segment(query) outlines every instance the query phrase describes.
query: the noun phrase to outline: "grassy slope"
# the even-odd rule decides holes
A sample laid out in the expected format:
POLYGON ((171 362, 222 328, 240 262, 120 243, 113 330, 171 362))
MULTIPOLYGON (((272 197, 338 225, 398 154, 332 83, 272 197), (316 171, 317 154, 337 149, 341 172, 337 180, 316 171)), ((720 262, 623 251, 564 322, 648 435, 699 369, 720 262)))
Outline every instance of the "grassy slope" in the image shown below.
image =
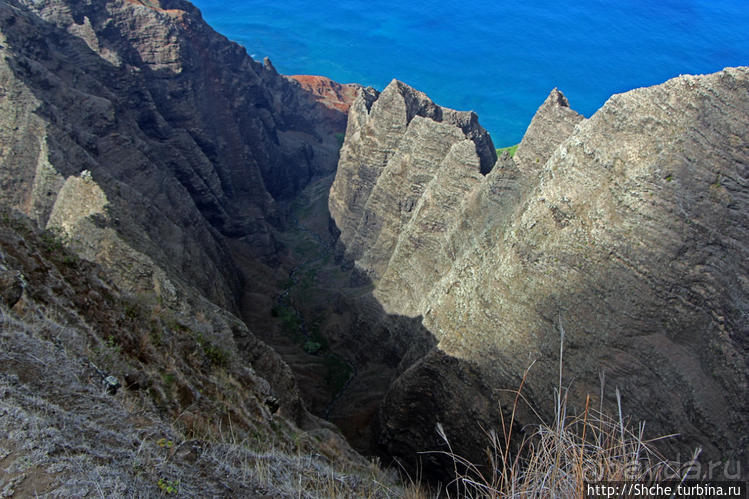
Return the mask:
POLYGON ((409 494, 392 475, 348 453, 330 431, 302 431, 276 412, 268 402, 267 385, 232 350, 220 348, 211 325, 226 319, 193 311, 188 316, 168 309, 152 297, 125 295, 105 278, 99 267, 68 252, 54 234, 37 230, 28 218, 0 209, 0 388, 0 479, 4 492, 25 496, 49 494, 67 496, 142 496, 175 495, 200 497, 269 495, 275 497, 401 497, 409 494), (115 376, 123 386, 114 393, 108 393, 103 382, 107 375, 115 376))

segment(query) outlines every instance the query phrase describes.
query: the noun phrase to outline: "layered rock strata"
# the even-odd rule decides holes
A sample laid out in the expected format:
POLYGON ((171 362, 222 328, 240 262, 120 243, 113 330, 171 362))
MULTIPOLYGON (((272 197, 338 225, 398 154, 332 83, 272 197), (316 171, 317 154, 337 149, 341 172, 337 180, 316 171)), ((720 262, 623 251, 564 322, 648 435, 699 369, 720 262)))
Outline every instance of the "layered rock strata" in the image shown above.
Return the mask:
MULTIPOLYGON (((315 176, 330 174, 336 166, 343 113, 316 101, 316 96, 266 66, 252 60, 243 48, 211 30, 193 5, 179 0, 136 1, 12 0, 0 3, 0 191, 2 202, 30 216, 40 227, 52 229, 78 256, 101 264, 113 281, 129 296, 151 296, 174 313, 202 313, 219 321, 223 314, 239 314, 241 294, 267 285, 254 277, 279 260, 279 246, 273 233, 285 223, 277 202, 292 196, 315 176), (194 307, 206 298, 214 305, 194 307)), ((318 424, 305 412, 293 376, 281 359, 245 329, 227 349, 238 349, 245 362, 265 371, 285 414, 301 426, 318 424)))
POLYGON ((438 175, 449 176, 455 166, 475 173, 477 178, 489 171, 496 160, 496 153, 488 135, 480 125, 475 113, 453 111, 436 105, 424 94, 394 79, 381 94, 371 90, 363 91, 351 106, 346 136, 340 153, 339 168, 331 188, 329 206, 332 217, 341 233, 340 240, 346 259, 357 262, 357 266, 375 281, 381 277, 395 248, 402 226, 408 222, 419 208, 417 204, 429 187, 430 182, 439 183, 438 175))
MULTIPOLYGON (((487 175, 469 141, 437 121, 415 117, 403 131, 405 111, 394 86, 378 96, 363 96, 352 106, 347 134, 329 208, 347 255, 375 282, 373 294, 388 313, 421 318, 437 345, 395 379, 380 409, 379 443, 389 453, 404 456, 440 447, 434 427, 440 421, 458 450, 470 456, 485 445, 478 426, 495 423, 503 389, 516 389, 527 367, 535 362, 523 386, 525 396, 542 416, 551 418, 560 360, 560 331, 564 330, 563 384, 570 385, 570 406, 584 407, 586 395, 616 414, 615 388, 621 391, 624 413, 646 422, 651 436, 680 434, 661 444, 685 459, 699 445, 705 459, 746 459, 748 364, 746 317, 749 300, 749 227, 747 220, 749 150, 745 133, 749 125, 749 69, 731 68, 712 75, 679 77, 660 85, 615 95, 589 120, 572 111, 563 95, 555 89, 536 114, 513 160, 504 156, 487 175), (411 134, 423 140, 418 147, 411 146, 411 134)), ((520 425, 539 423, 529 409, 518 414, 520 425)))

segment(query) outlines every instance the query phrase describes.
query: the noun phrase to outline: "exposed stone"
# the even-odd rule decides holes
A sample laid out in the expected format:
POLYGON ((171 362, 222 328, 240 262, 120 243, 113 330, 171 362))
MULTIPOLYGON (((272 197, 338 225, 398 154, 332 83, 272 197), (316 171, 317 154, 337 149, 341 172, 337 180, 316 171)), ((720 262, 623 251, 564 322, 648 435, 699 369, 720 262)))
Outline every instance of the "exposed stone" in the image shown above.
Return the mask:
POLYGON ((265 69, 274 73, 278 74, 277 70, 276 70, 271 61, 270 58, 266 57, 263 60, 263 65, 265 69))
MULTIPOLYGON (((436 105, 424 94, 394 79, 381 94, 362 92, 351 107, 346 137, 341 150, 338 171, 330 193, 329 204, 331 215, 341 233, 340 240, 347 259, 355 259, 359 268, 375 281, 381 277, 403 227, 412 218, 416 204, 455 144, 468 139, 472 144, 462 154, 475 156, 473 171, 488 172, 496 161, 496 153, 489 136, 479 124, 475 113, 453 111, 436 105)), ((472 167, 465 168, 469 175, 472 167)), ((457 166, 449 163, 448 168, 457 166)))
POLYGON ((533 169, 538 170, 550 157, 559 144, 571 134, 577 124, 585 118, 570 108, 568 100, 559 90, 555 88, 536 112, 517 149, 514 158, 523 169, 533 169))
MULTIPOLYGON (((309 92, 314 96, 316 101, 321 103, 330 108, 336 109, 346 114, 362 86, 357 84, 341 84, 323 76, 309 75, 292 75, 287 78, 289 78, 299 83, 303 89, 309 92)), ((342 122, 344 132, 346 123, 345 116, 342 122)))
MULTIPOLYGON (((598 405, 601 373, 605 373, 604 409, 616 414, 615 387, 623 394, 623 412, 637 421, 645 420, 651 436, 679 433, 679 437, 659 443, 673 455, 687 455, 697 446, 703 447, 703 459, 746 459, 748 366, 746 321, 749 290, 749 240, 747 179, 749 160, 745 129, 749 128, 749 68, 736 68, 705 76, 683 76, 660 85, 615 95, 588 121, 572 111, 562 94, 554 90, 537 112, 513 161, 504 157, 486 176, 476 175, 476 162, 463 154, 451 169, 439 168, 440 159, 428 161, 433 167, 426 176, 418 168, 419 154, 445 158, 449 133, 421 134, 422 142, 414 147, 405 139, 421 125, 417 118, 407 122, 408 107, 391 88, 368 107, 363 99, 354 104, 330 205, 346 253, 375 280, 374 295, 388 312, 423 318, 423 325, 437 340, 437 348, 409 368, 394 382, 380 409, 380 443, 390 452, 406 457, 435 444, 421 428, 432 429, 440 421, 448 435, 461 436, 477 422, 491 422, 500 396, 491 390, 516 389, 527 366, 536 361, 523 387, 525 396, 542 417, 551 418, 559 363, 560 327, 565 330, 564 383, 571 381, 570 406, 582 407, 589 393, 598 405), (453 411, 456 391, 487 401, 459 414, 453 411), (477 376, 434 384, 435 377, 452 380, 444 356, 461 369, 477 370, 477 376)), ((467 455, 486 442, 469 437, 453 449, 467 455)), ((521 425, 539 422, 531 411, 516 415, 521 425)), ((426 104, 412 107, 434 117, 434 108, 426 104)))
POLYGON ((5 306, 12 308, 20 299, 22 295, 24 287, 24 282, 21 273, 17 271, 12 271, 0 266, 0 298, 5 306))
POLYGON ((111 395, 115 395, 121 386, 120 382, 115 376, 109 375, 104 378, 103 382, 106 392, 111 395))

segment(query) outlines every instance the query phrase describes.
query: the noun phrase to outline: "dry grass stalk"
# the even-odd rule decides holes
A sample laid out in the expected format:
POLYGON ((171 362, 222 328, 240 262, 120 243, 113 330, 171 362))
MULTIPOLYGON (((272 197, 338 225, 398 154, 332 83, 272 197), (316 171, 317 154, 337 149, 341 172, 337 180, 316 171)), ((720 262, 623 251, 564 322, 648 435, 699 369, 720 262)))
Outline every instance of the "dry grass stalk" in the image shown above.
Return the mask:
MULTIPOLYGON (((602 405, 598 411, 590 407, 590 395, 586 397, 585 409, 581 415, 568 415, 568 390, 562 385, 564 329, 560 321, 559 326, 561 342, 560 349, 559 376, 554 421, 549 425, 534 411, 540 422, 524 435, 512 459, 510 451, 517 408, 521 400, 528 403, 521 392, 532 364, 525 372, 515 396, 509 424, 506 424, 500 405, 500 417, 503 440, 499 439, 493 430, 487 432, 489 443, 487 450, 490 472, 484 472, 475 464, 455 453, 442 426, 438 424, 437 432, 448 445, 447 455, 453 459, 455 478, 447 487, 448 496, 475 498, 511 498, 584 497, 584 482, 609 481, 653 481, 664 471, 677 476, 671 464, 653 448, 652 443, 672 435, 650 440, 644 438, 644 422, 632 429, 622 415, 620 391, 616 390, 618 417, 614 418, 604 413, 602 405)), ((605 378, 601 375, 601 396, 605 378)))

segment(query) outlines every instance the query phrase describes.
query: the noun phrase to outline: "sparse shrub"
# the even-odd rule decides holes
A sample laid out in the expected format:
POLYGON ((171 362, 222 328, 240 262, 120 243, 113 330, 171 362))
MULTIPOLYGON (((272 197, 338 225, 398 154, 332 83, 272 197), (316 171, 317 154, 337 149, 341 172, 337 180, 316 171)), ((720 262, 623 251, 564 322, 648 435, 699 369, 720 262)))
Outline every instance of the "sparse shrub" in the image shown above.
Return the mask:
POLYGON ((173 386, 176 381, 176 376, 172 373, 166 373, 162 375, 162 378, 165 384, 170 387, 173 386))
POLYGON ((348 381, 352 374, 352 369, 350 365, 336 356, 329 354, 324 358, 324 363, 326 370, 326 382, 333 392, 334 393, 338 393, 348 381))
POLYGON ((228 355, 220 348, 204 338, 202 334, 198 332, 199 333, 195 333, 195 340, 202 349, 204 353, 211 363, 213 365, 219 367, 226 367, 228 360, 228 355))
POLYGON ((313 342, 319 345, 319 348, 317 349, 317 353, 321 353, 326 352, 329 348, 329 344, 327 339, 323 335, 320 330, 320 324, 319 320, 315 320, 311 325, 310 330, 309 341, 313 342))
POLYGON ((122 352, 122 347, 113 335, 109 335, 103 342, 103 343, 93 349, 93 353, 95 354, 103 366, 111 366, 120 356, 122 352))
POLYGON ((132 321, 136 321, 140 322, 145 320, 152 315, 153 309, 158 300, 154 292, 141 292, 136 294, 124 295, 122 300, 125 316, 132 321))
POLYGON ((54 231, 52 229, 41 232, 39 237, 44 249, 49 253, 54 253, 61 254, 64 250, 64 246, 59 231, 54 231))
POLYGON ((161 346, 163 342, 163 334, 157 321, 152 320, 150 324, 149 335, 150 340, 153 345, 157 347, 161 346))
POLYGON ((123 306, 124 312, 126 316, 127 317, 132 320, 133 320, 137 319, 139 315, 139 311, 138 309, 134 304, 125 302, 123 306))
POLYGON ((221 367, 225 367, 227 364, 227 354, 217 346, 209 342, 203 346, 204 352, 210 361, 214 366, 221 367))
POLYGON ((117 342, 114 336, 113 335, 109 335, 106 340, 106 344, 108 348, 112 349, 118 353, 122 352, 121 351, 121 347, 117 342))
POLYGON ((179 481, 167 480, 163 478, 160 478, 157 483, 160 490, 166 494, 177 494, 178 492, 179 481))
POLYGON ((316 275, 316 270, 312 269, 303 273, 299 284, 302 290, 307 290, 312 287, 315 281, 316 275))
POLYGON ((281 320, 282 329, 287 334, 298 340, 301 339, 299 320, 293 308, 283 305, 277 307, 278 316, 281 320))
POLYGON ((315 354, 319 352, 322 346, 321 344, 315 341, 309 340, 308 339, 303 346, 304 351, 308 353, 309 354, 315 354))
POLYGON ((157 441, 157 445, 160 447, 170 449, 174 446, 174 442, 163 437, 157 441))

